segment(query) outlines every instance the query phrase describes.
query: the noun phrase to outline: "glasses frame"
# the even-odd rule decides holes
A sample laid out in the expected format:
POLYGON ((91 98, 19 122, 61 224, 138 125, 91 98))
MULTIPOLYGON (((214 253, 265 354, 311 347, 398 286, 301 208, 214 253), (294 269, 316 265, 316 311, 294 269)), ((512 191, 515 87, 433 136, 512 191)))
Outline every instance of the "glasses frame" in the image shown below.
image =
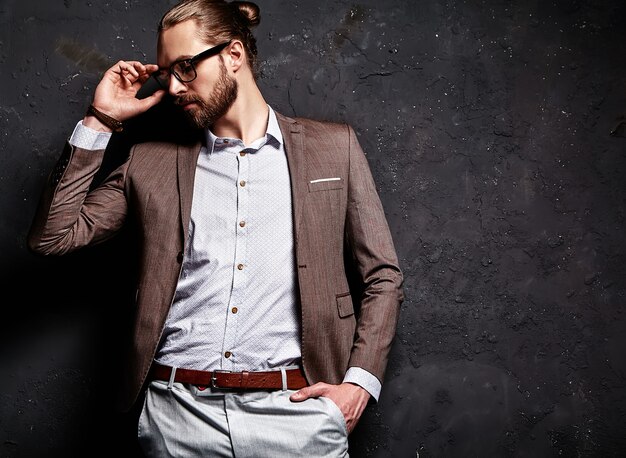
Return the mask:
POLYGON ((228 41, 212 47, 192 57, 175 61, 168 67, 168 73, 166 78, 160 71, 153 73, 153 75, 156 80, 163 89, 168 89, 170 75, 173 75, 180 83, 188 83, 194 81, 197 77, 197 73, 196 64, 201 61, 218 54, 230 44, 232 40, 228 41), (181 63, 185 63, 191 66, 193 73, 193 77, 189 79, 185 79, 178 74, 175 70, 175 67, 181 63))

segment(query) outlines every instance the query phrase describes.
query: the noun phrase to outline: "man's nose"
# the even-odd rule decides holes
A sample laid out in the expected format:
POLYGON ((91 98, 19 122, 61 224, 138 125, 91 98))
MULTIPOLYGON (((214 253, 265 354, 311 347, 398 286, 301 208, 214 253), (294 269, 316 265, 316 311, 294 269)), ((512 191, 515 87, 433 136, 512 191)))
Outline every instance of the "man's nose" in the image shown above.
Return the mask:
POLYGON ((186 84, 179 81, 174 75, 170 75, 169 82, 169 91, 170 95, 175 96, 176 96, 183 92, 186 92, 187 88, 186 84))

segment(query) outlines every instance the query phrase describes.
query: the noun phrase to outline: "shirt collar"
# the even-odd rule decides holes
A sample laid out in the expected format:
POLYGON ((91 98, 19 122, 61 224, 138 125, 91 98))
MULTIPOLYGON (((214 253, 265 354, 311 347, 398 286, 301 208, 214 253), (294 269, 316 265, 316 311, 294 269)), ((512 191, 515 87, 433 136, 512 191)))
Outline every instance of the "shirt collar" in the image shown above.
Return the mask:
MULTIPOLYGON (((278 148, 282 145, 284 140, 278 122, 276 115, 272 107, 268 105, 269 111, 268 123, 265 136, 266 140, 263 144, 265 144, 273 140, 278 143, 278 148)), ((206 129, 206 142, 209 153, 213 152, 216 142, 230 142, 236 140, 231 138, 223 137, 217 137, 210 129, 206 129)))
POLYGON ((272 136, 281 146, 283 143, 283 138, 282 133, 280 129, 276 115, 273 109, 268 104, 269 112, 268 126, 266 134, 272 136))

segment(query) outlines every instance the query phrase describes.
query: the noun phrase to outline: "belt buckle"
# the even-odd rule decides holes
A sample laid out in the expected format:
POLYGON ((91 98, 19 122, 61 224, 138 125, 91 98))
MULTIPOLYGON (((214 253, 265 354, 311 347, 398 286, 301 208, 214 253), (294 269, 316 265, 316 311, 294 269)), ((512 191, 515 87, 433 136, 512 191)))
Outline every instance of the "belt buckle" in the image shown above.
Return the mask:
POLYGON ((216 369, 218 370, 213 370, 211 376, 211 388, 223 390, 232 390, 235 388, 227 387, 222 387, 217 385, 217 379, 215 374, 218 373, 232 373, 232 371, 226 370, 216 369))

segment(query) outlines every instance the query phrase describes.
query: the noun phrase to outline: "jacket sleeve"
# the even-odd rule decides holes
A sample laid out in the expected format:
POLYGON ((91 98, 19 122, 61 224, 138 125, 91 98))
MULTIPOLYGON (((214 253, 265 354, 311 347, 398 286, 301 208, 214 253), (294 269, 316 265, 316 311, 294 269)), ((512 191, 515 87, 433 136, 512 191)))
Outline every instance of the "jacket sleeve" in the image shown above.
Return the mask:
POLYGON ((347 244, 351 252, 363 290, 354 344, 351 353, 349 366, 361 367, 377 377, 382 383, 390 349, 394 337, 399 314, 399 308, 403 298, 402 284, 403 278, 382 205, 378 196, 368 163, 352 128, 348 126, 349 134, 349 176, 347 210, 345 232, 347 244))
POLYGON ((90 187, 104 157, 104 150, 85 150, 71 145, 67 142, 63 153, 49 177, 42 194, 28 236, 28 246, 33 252, 44 255, 61 255, 87 245, 101 242, 112 236, 121 228, 127 213, 127 203, 124 190, 124 181, 129 161, 118 168, 97 188, 90 192, 90 187))

